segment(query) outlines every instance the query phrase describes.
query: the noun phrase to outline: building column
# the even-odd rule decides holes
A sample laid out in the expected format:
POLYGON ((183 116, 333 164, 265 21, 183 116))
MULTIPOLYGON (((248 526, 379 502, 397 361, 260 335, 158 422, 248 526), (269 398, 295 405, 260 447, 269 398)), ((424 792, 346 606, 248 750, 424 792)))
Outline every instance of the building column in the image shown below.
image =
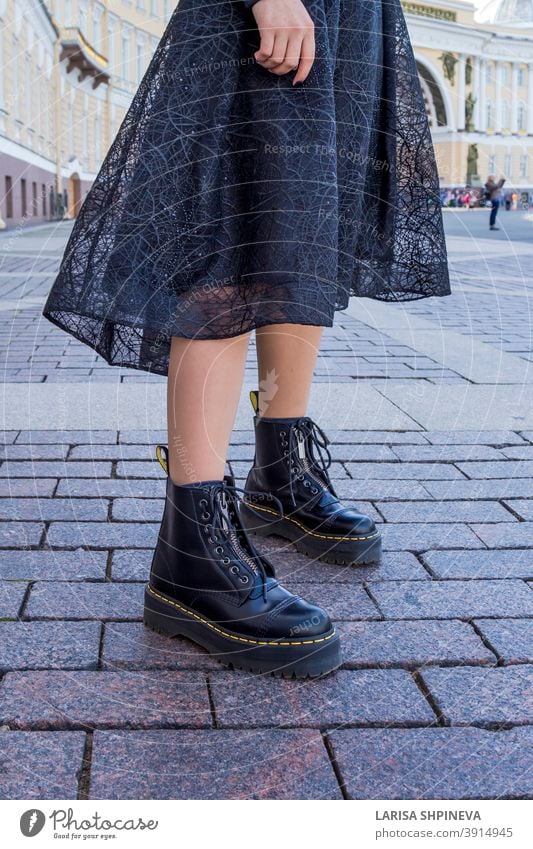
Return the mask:
POLYGON ((511 71, 512 75, 511 90, 511 131, 514 135, 518 133, 518 75, 519 65, 517 62, 513 62, 511 71))
POLYGON ((533 63, 528 64, 528 92, 527 115, 527 132, 529 135, 533 135, 533 63))
POLYGON ((502 133, 502 67, 500 61, 496 61, 495 65, 496 85, 495 122, 495 133, 502 133))
POLYGON ((473 111, 473 118, 472 118, 475 130, 479 132, 480 126, 480 96, 481 92, 480 75, 480 59, 477 55, 472 58, 473 67, 472 80, 472 91, 475 101, 473 111))
POLYGON ((466 59, 465 54, 459 54, 459 59, 457 68, 458 76, 457 107, 457 111, 456 115, 457 119, 457 127, 458 131, 465 130, 465 79, 466 59))
POLYGON ((486 67, 485 60, 481 57, 479 57, 479 94, 478 101, 476 104, 478 119, 476 123, 476 129, 480 132, 484 132, 486 129, 486 67))

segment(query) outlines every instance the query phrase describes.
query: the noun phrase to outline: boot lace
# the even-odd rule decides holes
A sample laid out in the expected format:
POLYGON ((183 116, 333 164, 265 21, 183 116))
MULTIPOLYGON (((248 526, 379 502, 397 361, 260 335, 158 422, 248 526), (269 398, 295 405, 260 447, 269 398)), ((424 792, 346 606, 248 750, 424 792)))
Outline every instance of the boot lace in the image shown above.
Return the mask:
MULTIPOLYGON (((281 514, 284 508, 278 498, 272 494, 244 490, 225 479, 209 487, 207 498, 201 499, 200 504, 204 509, 202 520, 213 519, 203 527, 209 535, 209 541, 217 545, 215 552, 220 555, 224 554, 223 542, 228 539, 236 555, 244 561, 261 581, 263 598, 266 603, 268 588, 268 576, 274 576, 274 570, 269 560, 258 552, 252 544, 240 519, 238 507, 240 498, 238 493, 250 494, 276 502, 281 514)), ((233 574, 238 575, 243 584, 248 582, 248 576, 241 574, 236 563, 229 567, 233 574)), ((228 567, 232 561, 226 553, 221 562, 228 567)))
POLYGON ((296 500, 294 490, 294 484, 296 480, 305 481, 306 473, 319 487, 311 487, 311 492, 314 497, 310 501, 319 501, 323 489, 327 488, 333 496, 337 496, 328 472, 332 459, 328 446, 330 441, 320 426, 308 417, 302 417, 289 425, 288 440, 290 467, 291 471, 289 484, 292 503, 296 508, 296 500), (312 447, 310 451, 306 450, 308 445, 312 447))

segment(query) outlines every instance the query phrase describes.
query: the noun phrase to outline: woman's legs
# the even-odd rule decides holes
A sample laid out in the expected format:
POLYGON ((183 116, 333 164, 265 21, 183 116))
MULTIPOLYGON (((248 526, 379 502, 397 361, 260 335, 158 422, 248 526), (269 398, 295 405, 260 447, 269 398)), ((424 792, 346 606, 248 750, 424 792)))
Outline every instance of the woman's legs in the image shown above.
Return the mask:
POLYGON ((340 640, 326 612, 292 594, 274 580, 270 563, 253 547, 241 522, 238 490, 222 481, 227 449, 240 394, 249 336, 242 336, 222 341, 172 339, 168 387, 169 464, 164 509, 145 594, 144 624, 167 636, 186 636, 202 646, 224 664, 258 673, 303 678, 323 675, 341 664, 340 640))
POLYGON ((324 327, 292 324, 280 324, 262 327, 256 331, 256 336, 259 388, 259 410, 261 415, 274 418, 297 417, 305 415, 307 408, 314 369, 324 327))
POLYGON ((167 405, 169 473, 173 482, 180 485, 209 480, 219 480, 223 478, 228 446, 240 395, 249 340, 249 334, 227 339, 207 340, 194 340, 172 337, 167 389, 167 405))
POLYGON ((248 496, 242 511, 242 518, 248 530, 262 536, 282 536, 294 543, 299 551, 327 562, 342 564, 363 564, 379 560, 381 549, 380 534, 372 519, 339 501, 328 473, 331 457, 323 430, 305 414, 322 331, 321 327, 286 324, 266 327, 257 332, 257 349, 260 384, 259 399, 259 414, 255 418, 255 458, 245 486, 248 496), (278 506, 266 505, 257 494, 270 494, 278 498, 278 506))

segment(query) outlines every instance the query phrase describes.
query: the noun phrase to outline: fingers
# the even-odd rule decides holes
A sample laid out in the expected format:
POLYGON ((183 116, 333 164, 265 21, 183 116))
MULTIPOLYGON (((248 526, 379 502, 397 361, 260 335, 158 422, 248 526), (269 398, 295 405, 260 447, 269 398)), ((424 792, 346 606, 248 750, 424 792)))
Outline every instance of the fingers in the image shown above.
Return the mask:
POLYGON ((283 31, 282 33, 277 33, 275 36, 270 55, 260 63, 264 67, 269 70, 273 69, 280 66, 284 63, 289 43, 289 39, 283 31))
POLYGON ((303 82, 307 77, 313 65, 315 57, 315 41, 313 33, 308 33, 304 38, 302 43, 300 60, 297 72, 293 80, 293 86, 303 82))
POLYGON ((266 62, 269 61, 273 53, 275 38, 275 33, 269 29, 265 31, 261 32, 261 37, 259 50, 254 55, 257 62, 264 67, 266 62))
POLYGON ((256 62, 272 73, 280 76, 294 70, 298 70, 294 83, 300 83, 306 79, 310 71, 315 55, 314 32, 314 23, 302 0, 261 0, 252 6, 252 12, 260 34, 260 45, 255 54, 256 62))
POLYGON ((309 74, 315 60, 315 42, 313 33, 303 36, 299 33, 287 38, 284 33, 277 33, 274 37, 270 37, 267 41, 267 36, 261 38, 260 48, 255 55, 258 64, 275 74, 280 76, 297 69, 297 73, 293 81, 293 85, 303 82, 309 74))
MULTIPOLYGON (((296 35, 290 37, 285 45, 285 49, 281 61, 272 66, 270 69, 275 75, 283 75, 297 68, 300 60, 302 40, 301 36, 296 35)), ((282 55, 280 50, 279 55, 282 55)))

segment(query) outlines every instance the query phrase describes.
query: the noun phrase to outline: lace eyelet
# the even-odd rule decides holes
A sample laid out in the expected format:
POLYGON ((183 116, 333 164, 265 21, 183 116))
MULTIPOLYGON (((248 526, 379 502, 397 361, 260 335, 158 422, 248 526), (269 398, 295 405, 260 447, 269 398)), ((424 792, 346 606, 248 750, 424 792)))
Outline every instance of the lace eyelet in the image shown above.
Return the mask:
POLYGON ((281 438, 282 436, 282 438, 286 436, 286 432, 284 431, 280 431, 279 434, 281 438))
POLYGON ((206 521, 210 518, 210 514, 204 511, 202 514, 202 518, 205 522, 206 521))
POLYGON ((247 576, 240 576, 240 581, 245 584, 248 583, 249 579, 247 576))
POLYGON ((199 505, 202 507, 207 507, 207 503, 208 503, 206 499, 202 499, 199 501, 199 505))
POLYGON ((297 477, 298 480, 303 481, 304 479, 304 475, 302 474, 298 474, 297 477))
POLYGON ((229 557, 224 557, 223 559, 222 557, 222 562, 224 565, 228 565, 231 561, 229 557))
POLYGON ((221 554, 225 551, 224 550, 222 546, 218 545, 217 547, 216 545, 215 551, 216 553, 221 554))
POLYGON ((313 494, 317 494, 319 492, 318 488, 312 486, 311 491, 313 494))
POLYGON ((240 574, 238 566, 234 564, 235 565, 231 566, 229 571, 233 574, 240 574))

